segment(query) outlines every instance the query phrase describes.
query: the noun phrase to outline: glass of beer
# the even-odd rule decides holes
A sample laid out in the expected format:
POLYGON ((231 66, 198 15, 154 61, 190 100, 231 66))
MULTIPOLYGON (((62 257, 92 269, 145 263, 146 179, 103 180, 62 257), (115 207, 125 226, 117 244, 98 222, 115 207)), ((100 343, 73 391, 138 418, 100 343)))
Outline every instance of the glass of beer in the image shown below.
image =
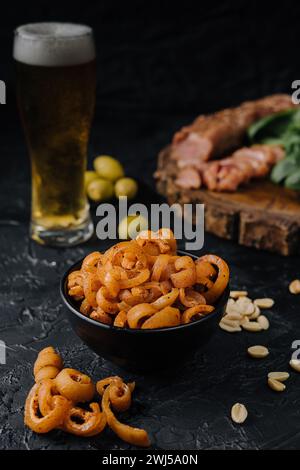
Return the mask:
POLYGON ((89 207, 84 188, 84 172, 86 168, 88 139, 94 110, 96 81, 95 50, 92 30, 89 26, 63 23, 36 23, 21 26, 16 29, 13 54, 16 68, 17 96, 24 130, 31 159, 32 181, 31 237, 39 243, 57 246, 71 246, 87 240, 93 234, 93 226, 90 216, 89 207))

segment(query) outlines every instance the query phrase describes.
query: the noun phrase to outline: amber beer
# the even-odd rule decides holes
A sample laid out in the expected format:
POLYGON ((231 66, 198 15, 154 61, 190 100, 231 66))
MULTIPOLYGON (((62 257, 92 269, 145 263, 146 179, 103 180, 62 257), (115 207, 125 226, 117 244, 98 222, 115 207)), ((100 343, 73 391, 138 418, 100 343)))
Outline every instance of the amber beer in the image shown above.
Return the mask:
POLYGON ((92 31, 89 27, 81 25, 54 23, 42 23, 22 26, 16 30, 14 45, 14 58, 16 66, 17 93, 20 111, 31 159, 32 177, 32 196, 31 237, 40 243, 65 246, 79 243, 89 238, 93 231, 88 204, 84 189, 84 172, 86 167, 87 149, 90 129, 94 108, 96 79, 95 64, 95 52, 92 31))

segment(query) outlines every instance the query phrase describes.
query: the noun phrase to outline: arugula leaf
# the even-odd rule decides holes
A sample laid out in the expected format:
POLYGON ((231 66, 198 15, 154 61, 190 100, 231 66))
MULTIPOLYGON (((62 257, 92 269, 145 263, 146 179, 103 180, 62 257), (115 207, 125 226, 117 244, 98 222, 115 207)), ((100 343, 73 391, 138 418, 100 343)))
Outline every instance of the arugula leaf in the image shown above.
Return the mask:
POLYGON ((298 165, 298 170, 288 176, 285 180, 285 187, 296 190, 300 190, 300 169, 298 165))
POLYGON ((271 180, 275 183, 277 184, 281 182, 286 178, 293 172, 297 170, 299 168, 293 159, 285 158, 276 164, 273 168, 271 174, 271 180))
POLYGON ((292 124, 299 122, 300 118, 300 114, 299 110, 294 108, 282 112, 267 116, 263 118, 251 125, 248 129, 248 136, 251 141, 262 143, 262 140, 272 138, 281 138, 284 133, 289 129, 292 124))
POLYGON ((283 183, 286 187, 300 191, 300 109, 294 108, 283 112, 268 116, 251 125, 248 130, 248 136, 251 142, 269 145, 280 145, 284 148, 286 157, 274 166, 270 176, 271 180, 275 183, 283 183))

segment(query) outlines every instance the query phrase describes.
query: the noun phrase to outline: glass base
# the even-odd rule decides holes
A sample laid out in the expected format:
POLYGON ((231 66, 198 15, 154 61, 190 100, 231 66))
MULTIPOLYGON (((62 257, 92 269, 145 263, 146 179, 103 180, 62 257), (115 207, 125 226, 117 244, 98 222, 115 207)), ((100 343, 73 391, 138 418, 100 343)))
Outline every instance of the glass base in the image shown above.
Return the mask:
POLYGON ((90 217, 75 228, 59 229, 51 229, 43 227, 32 222, 30 228, 30 235, 33 240, 42 245, 54 246, 61 247, 68 247, 80 244, 90 239, 94 232, 94 227, 90 217))

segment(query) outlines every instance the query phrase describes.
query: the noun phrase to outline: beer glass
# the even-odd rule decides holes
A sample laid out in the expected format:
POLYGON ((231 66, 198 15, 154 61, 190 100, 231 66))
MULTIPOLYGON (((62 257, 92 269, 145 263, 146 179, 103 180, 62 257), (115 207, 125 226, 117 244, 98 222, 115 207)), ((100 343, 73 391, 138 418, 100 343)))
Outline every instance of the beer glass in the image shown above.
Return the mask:
POLYGON ((94 107, 96 81, 95 58, 95 50, 92 30, 88 26, 62 23, 35 23, 18 27, 15 32, 13 55, 16 67, 17 97, 31 161, 32 177, 32 196, 30 232, 33 239, 40 243, 58 246, 71 246, 87 240, 93 234, 93 226, 90 216, 89 207, 84 188, 84 173, 86 166, 87 148, 94 107))

